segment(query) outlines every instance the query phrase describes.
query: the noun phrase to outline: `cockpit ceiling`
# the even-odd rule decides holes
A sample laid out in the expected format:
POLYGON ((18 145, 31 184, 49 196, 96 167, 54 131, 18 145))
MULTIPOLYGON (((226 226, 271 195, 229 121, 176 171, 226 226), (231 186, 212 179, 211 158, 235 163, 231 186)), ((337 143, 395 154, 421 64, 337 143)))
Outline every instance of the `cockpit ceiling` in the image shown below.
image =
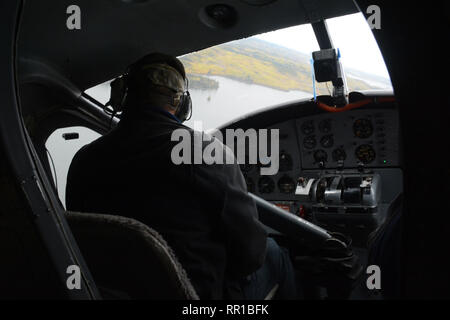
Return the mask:
POLYGON ((168 53, 177 56, 222 43, 277 29, 310 22, 323 18, 329 18, 357 12, 357 8, 352 0, 277 0, 271 1, 255 0, 96 0, 38 0, 25 1, 19 40, 19 57, 35 60, 49 64, 75 83, 81 89, 85 89, 121 74, 129 63, 150 52, 157 51, 168 53), (207 26, 200 17, 202 11, 206 6, 219 3, 231 5, 237 13, 236 23, 230 27, 224 28, 207 26), (66 12, 69 5, 78 5, 81 10, 81 30, 69 30, 65 24, 69 16, 66 12))

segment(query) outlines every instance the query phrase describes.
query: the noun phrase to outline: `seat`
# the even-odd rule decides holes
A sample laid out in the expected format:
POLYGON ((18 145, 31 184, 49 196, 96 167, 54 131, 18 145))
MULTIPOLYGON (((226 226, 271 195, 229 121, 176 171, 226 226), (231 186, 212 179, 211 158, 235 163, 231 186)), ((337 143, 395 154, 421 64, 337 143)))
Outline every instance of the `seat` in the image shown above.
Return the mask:
POLYGON ((148 299, 195 300, 199 299, 185 271, 164 239, 154 230, 139 221, 129 218, 113 215, 67 212, 66 217, 75 238, 98 288, 104 299, 148 299))

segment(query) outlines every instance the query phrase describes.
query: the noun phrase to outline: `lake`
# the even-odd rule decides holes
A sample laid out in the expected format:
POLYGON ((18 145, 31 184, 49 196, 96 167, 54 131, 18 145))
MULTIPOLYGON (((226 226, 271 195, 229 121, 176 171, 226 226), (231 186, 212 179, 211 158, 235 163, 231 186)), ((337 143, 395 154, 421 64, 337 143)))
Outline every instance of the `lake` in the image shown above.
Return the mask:
POLYGON ((190 90, 193 103, 193 114, 191 119, 184 124, 193 127, 193 121, 203 120, 203 129, 207 130, 216 128, 230 121, 247 114, 267 107, 308 97, 312 97, 312 94, 300 91, 283 91, 253 84, 248 84, 223 77, 215 76, 211 76, 210 78, 219 82, 219 88, 216 90, 198 90, 194 89, 190 90))

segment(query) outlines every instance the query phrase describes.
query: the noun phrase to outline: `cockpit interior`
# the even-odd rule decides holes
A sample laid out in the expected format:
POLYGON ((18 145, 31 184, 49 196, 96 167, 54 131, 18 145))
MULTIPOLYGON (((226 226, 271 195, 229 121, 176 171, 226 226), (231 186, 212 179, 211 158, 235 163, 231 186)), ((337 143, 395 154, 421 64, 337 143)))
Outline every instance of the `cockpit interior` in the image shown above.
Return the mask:
MULTIPOLYGON (((36 160, 41 189, 46 190, 46 202, 62 231, 47 230, 47 235, 54 233, 53 240, 44 240, 55 245, 49 253, 58 269, 58 279, 66 277, 64 266, 75 260, 83 271, 83 289, 76 292, 57 289, 72 298, 94 298, 109 297, 101 286, 115 277, 105 273, 105 264, 111 261, 98 259, 102 249, 91 226, 102 225, 95 217, 83 218, 65 211, 65 185, 70 164, 76 152, 83 146, 106 134, 120 122, 120 115, 111 115, 105 106, 109 98, 110 81, 122 74, 127 65, 149 52, 158 51, 181 57, 192 83, 194 116, 201 121, 202 114, 215 119, 209 127, 224 133, 228 129, 278 130, 279 144, 278 172, 272 175, 261 175, 262 163, 242 163, 240 167, 249 193, 275 208, 275 218, 263 213, 261 219, 271 237, 289 249, 295 266, 302 269, 302 256, 308 256, 311 250, 308 240, 303 241, 302 230, 342 235, 350 240, 352 250, 359 258, 363 271, 347 298, 357 300, 398 298, 398 291, 386 285, 387 293, 367 285, 367 267, 379 264, 380 252, 374 252, 375 244, 401 213, 404 190, 404 145, 401 130, 404 125, 396 96, 391 85, 377 87, 355 71, 346 73, 347 63, 336 58, 338 44, 331 43, 332 23, 326 25, 327 20, 354 15, 364 20, 371 15, 353 1, 226 0, 219 2, 211 0, 189 1, 133 1, 111 0, 93 1, 76 0, 81 16, 81 28, 66 26, 73 11, 67 11, 72 1, 25 1, 20 10, 20 28, 17 33, 17 68, 18 98, 25 137, 31 142, 29 152, 36 160), (245 49, 239 49, 233 41, 297 26, 306 26, 313 37, 315 50, 305 49, 304 70, 293 74, 294 63, 284 65, 276 50, 263 40, 252 40, 245 49), (279 90, 280 98, 263 97, 250 108, 243 104, 236 107, 236 115, 228 116, 226 107, 211 112, 206 109, 219 100, 235 104, 232 95, 245 102, 248 97, 237 88, 246 85, 246 93, 279 90), (302 85, 302 97, 287 85, 292 74, 305 82, 294 82, 293 87, 302 85), (268 65, 277 69, 275 76, 268 73, 268 65), (328 82, 327 87, 319 83, 322 77, 328 82), (196 113, 196 104, 206 104, 196 113), (273 84, 267 84, 269 75, 273 76, 273 84), (219 66, 234 65, 225 71, 219 66), (251 72, 244 68, 251 61, 251 72), (221 95, 226 89, 234 94, 221 95), (205 91, 202 85, 215 87, 205 91), (214 122, 222 117, 227 121, 214 122)), ((161 250, 155 249, 157 257, 141 263, 152 263, 153 259, 164 260, 165 272, 162 267, 141 282, 151 282, 154 276, 176 283, 154 292, 147 287, 128 293, 131 298, 198 299, 184 277, 170 278, 180 268, 171 255, 162 257, 161 250)), ((303 282, 304 299, 330 299, 320 281, 303 282)), ((129 259, 130 268, 121 260, 117 286, 125 290, 127 281, 137 281, 130 271, 141 261, 129 259)), ((105 241, 133 241, 133 248, 140 248, 135 238, 127 235, 110 236, 106 230, 102 236, 105 241)), ((27 279, 9 284, 13 296, 22 297, 27 279)), ((395 231, 384 250, 392 249, 398 235, 395 231)), ((396 269, 384 272, 394 274, 398 267, 392 258, 390 264, 381 267, 396 269)), ((285 47, 280 55, 300 59, 285 47)), ((165 247, 158 237, 151 248, 165 247)), ((40 289, 36 287, 24 296, 35 296, 40 289)), ((53 297, 57 294, 49 288, 43 296, 53 297)), ((147 232, 144 226, 138 230, 128 225, 135 232, 147 232)), ((244 139, 247 149, 255 147, 244 139)), ((109 248, 103 254, 115 254, 109 248)), ((117 228, 112 221, 107 228, 117 228)), ((355 68, 348 61, 348 70, 355 68)))

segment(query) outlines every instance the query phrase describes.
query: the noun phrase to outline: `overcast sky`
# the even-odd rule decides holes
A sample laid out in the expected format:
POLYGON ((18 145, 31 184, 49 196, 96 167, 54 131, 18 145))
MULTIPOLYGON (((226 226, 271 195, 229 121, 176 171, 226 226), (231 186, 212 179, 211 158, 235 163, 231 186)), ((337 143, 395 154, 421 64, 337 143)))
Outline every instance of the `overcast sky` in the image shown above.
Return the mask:
MULTIPOLYGON (((340 49, 342 62, 344 66, 389 78, 388 72, 381 54, 371 31, 362 13, 358 13, 327 20, 328 28, 331 35, 334 46, 340 49)), ((319 49, 312 27, 310 24, 289 28, 263 34, 255 37, 308 54, 319 49)))

